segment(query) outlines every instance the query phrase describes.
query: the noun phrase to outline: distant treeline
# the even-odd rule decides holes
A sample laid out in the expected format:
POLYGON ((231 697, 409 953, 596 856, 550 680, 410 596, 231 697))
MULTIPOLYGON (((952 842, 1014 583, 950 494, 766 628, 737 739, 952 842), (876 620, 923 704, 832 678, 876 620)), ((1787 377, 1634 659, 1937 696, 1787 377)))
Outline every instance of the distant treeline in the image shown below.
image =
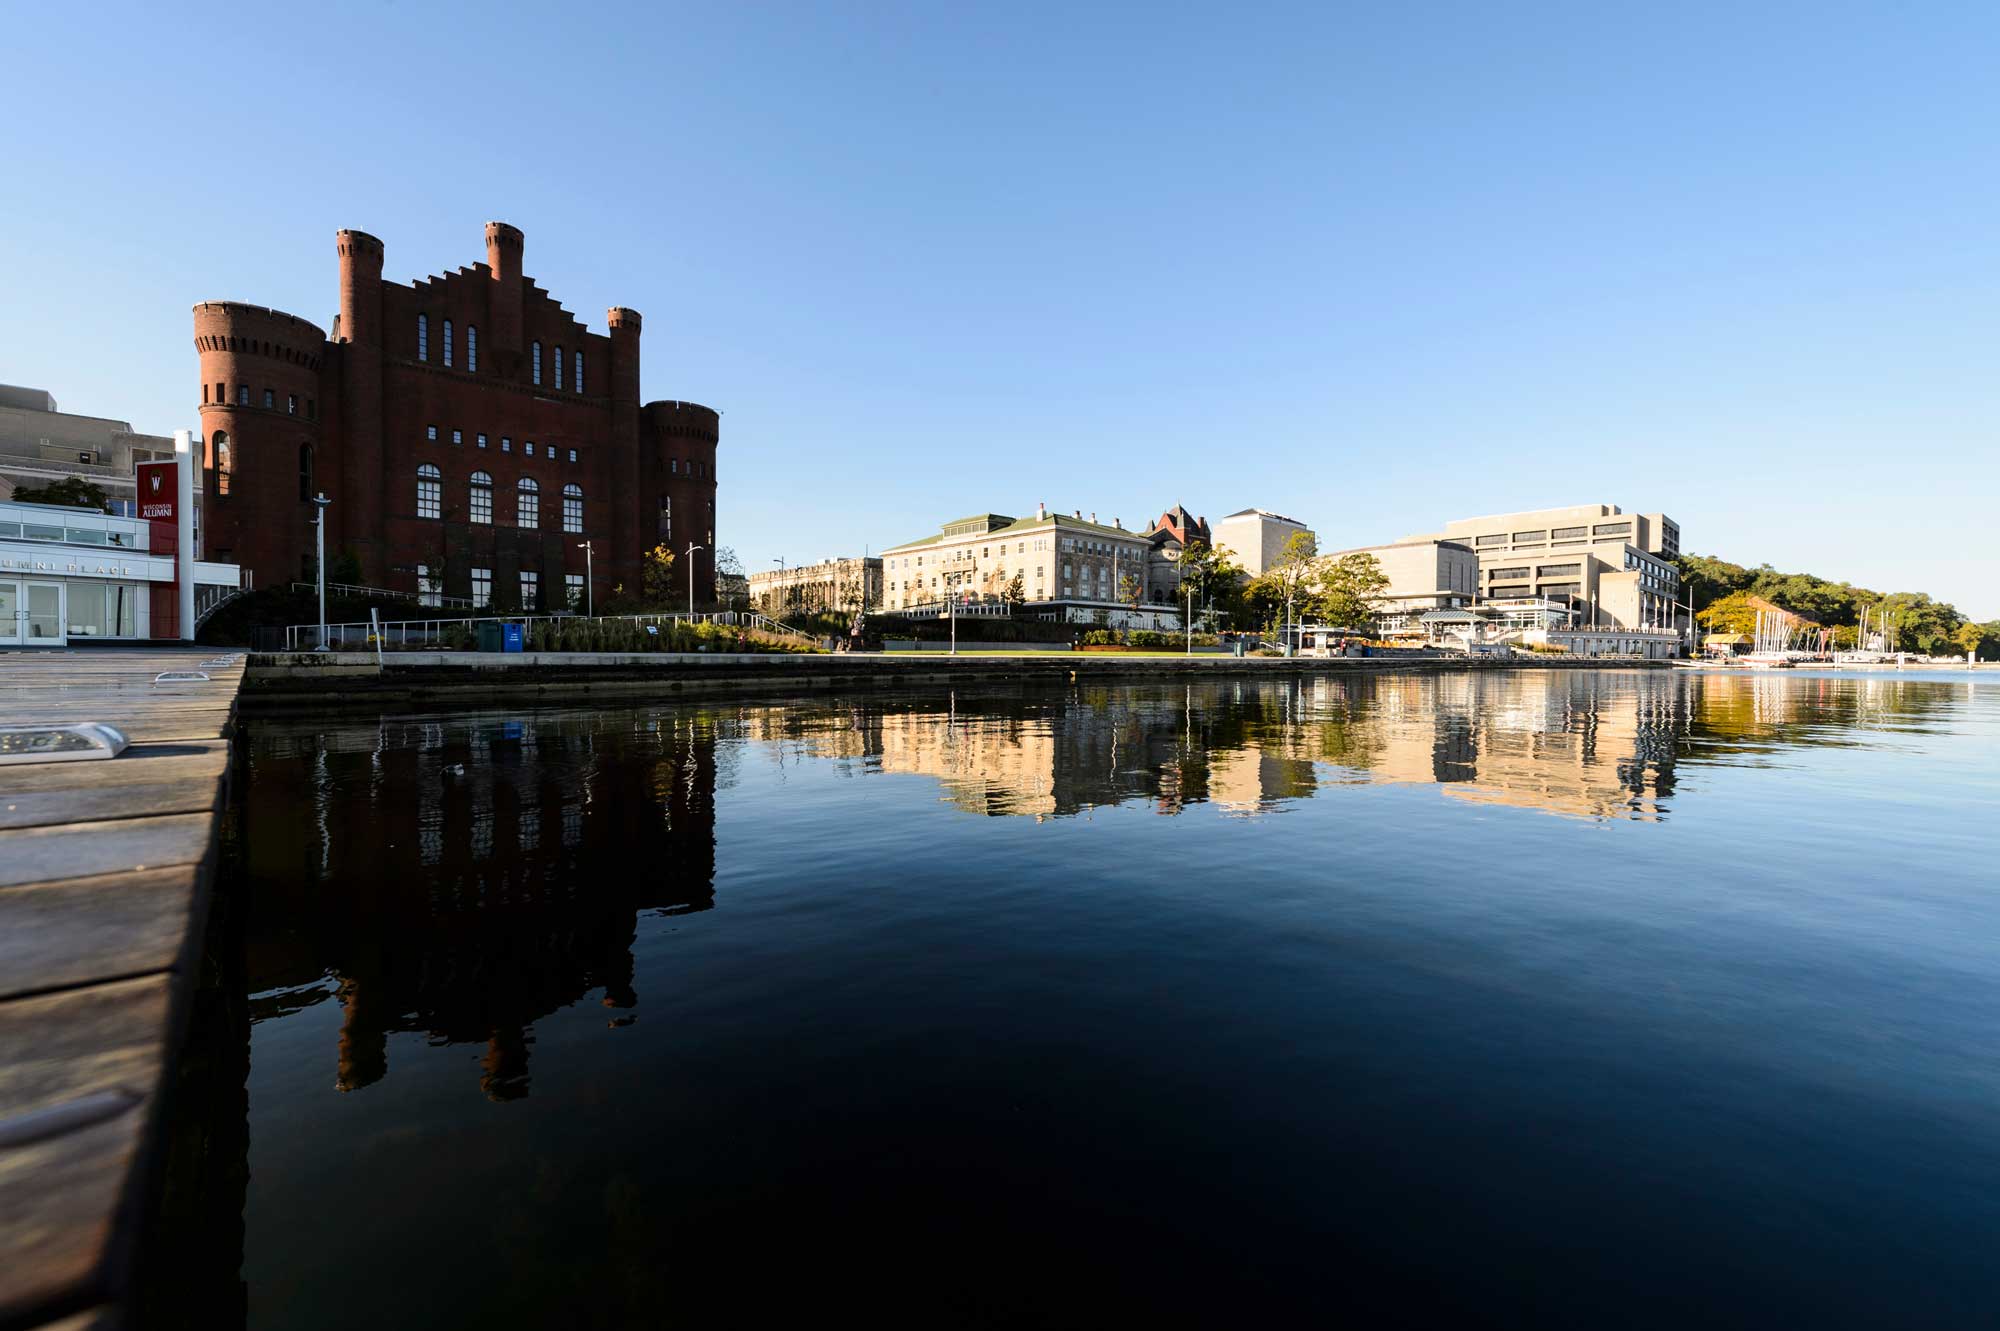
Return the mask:
POLYGON ((1933 655, 1973 652, 1989 658, 2000 651, 2000 621, 1974 623, 1952 606, 1919 592, 1884 593, 1803 573, 1782 573, 1768 564, 1747 567, 1711 556, 1685 555, 1676 559, 1685 585, 1691 590, 1700 623, 1707 632, 1752 633, 1757 610, 1751 598, 1760 598, 1835 631, 1837 645, 1854 646, 1863 610, 1867 609, 1871 632, 1884 623, 1892 627, 1898 649, 1933 655))

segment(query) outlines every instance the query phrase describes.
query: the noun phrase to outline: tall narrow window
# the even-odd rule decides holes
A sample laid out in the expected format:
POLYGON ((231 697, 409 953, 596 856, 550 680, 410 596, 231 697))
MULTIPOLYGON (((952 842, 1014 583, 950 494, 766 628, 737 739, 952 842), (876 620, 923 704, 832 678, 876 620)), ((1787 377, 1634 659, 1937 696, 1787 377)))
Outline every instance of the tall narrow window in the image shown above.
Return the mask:
POLYGON ((670 496, 662 495, 659 501, 658 530, 661 538, 670 543, 673 537, 672 522, 672 501, 670 496))
POLYGON ((542 384, 542 345, 538 340, 532 343, 532 361, 531 365, 532 383, 537 386, 542 384))
POLYGON ((226 385, 222 382, 216 382, 214 392, 214 400, 217 405, 223 404, 226 400, 226 385))
POLYGON ((450 368, 453 364, 454 343, 453 334, 453 322, 449 319, 445 319, 442 324, 443 340, 443 357, 442 362, 445 368, 450 368))
POLYGON ((304 502, 313 499, 313 451, 310 443, 300 443, 298 451, 298 475, 299 499, 304 502))
POLYGON ((298 400, 297 396, 288 394, 288 405, 287 407, 288 415, 296 415, 298 408, 298 400))
POLYGON ((555 387, 559 392, 564 388, 564 350, 561 345, 557 345, 554 350, 554 365, 555 387))
POLYGON ((428 320, 427 315, 419 313, 417 320, 417 343, 418 359, 423 360, 428 360, 428 320))
POLYGON ((268 388, 263 391, 263 407, 271 410, 274 406, 274 391, 268 388))
POLYGON ((471 595, 474 607, 484 608, 490 605, 492 588, 492 570, 488 568, 475 567, 470 570, 471 574, 471 595))
POLYGON ((524 611, 532 611, 539 608, 539 573, 534 571, 524 571, 519 574, 520 584, 520 608, 524 611))
POLYGON ((212 438, 218 495, 226 495, 230 492, 231 469, 230 443, 227 433, 223 431, 217 431, 212 438))
POLYGON ((490 525, 492 521, 493 491, 493 480, 490 474, 483 471, 475 471, 470 478, 469 499, 469 522, 490 525))
POLYGON ((442 604, 442 593, 441 578, 426 564, 420 563, 416 565, 419 599, 419 605, 434 607, 442 604))
POLYGON ((539 503, 538 484, 534 479, 525 477, 520 479, 517 485, 517 526, 524 529, 538 528, 539 503))
POLYGON ((417 475, 417 517, 436 519, 441 517, 441 471, 434 465, 427 463, 419 465, 417 475))
POLYGON ((250 388, 246 385, 239 385, 237 391, 237 405, 246 407, 250 405, 250 388))
POLYGON ((466 368, 469 373, 477 373, 477 330, 476 325, 468 325, 466 340, 466 368))
POLYGON ((579 394, 584 393, 584 353, 579 350, 574 353, 572 391, 579 394))
POLYGON ((580 486, 574 483, 570 483, 563 486, 562 509, 563 530, 567 533, 582 533, 584 529, 583 522, 583 493, 580 486))

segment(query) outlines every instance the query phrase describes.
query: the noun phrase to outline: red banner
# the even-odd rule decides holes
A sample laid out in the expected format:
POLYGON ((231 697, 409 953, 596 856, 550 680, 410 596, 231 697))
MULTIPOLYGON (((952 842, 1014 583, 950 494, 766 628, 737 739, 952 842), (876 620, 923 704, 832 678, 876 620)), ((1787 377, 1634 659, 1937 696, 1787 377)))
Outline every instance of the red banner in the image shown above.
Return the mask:
POLYGON ((147 461, 136 464, 139 516, 150 521, 173 527, 177 524, 178 463, 174 461, 147 461))

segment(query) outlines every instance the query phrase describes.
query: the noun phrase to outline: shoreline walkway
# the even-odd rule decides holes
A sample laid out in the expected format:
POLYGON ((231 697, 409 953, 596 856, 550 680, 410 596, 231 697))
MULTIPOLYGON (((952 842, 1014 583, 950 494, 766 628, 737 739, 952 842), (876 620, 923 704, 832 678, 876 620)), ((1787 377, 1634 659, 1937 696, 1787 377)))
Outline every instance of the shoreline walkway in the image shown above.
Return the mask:
POLYGON ((196 977, 230 771, 231 735, 244 658, 239 652, 164 648, 0 653, 0 725, 102 721, 120 728, 131 747, 109 760, 0 765, 0 1328, 108 1328, 121 1324, 121 1302, 130 1292, 135 1242, 161 1149, 161 1108, 196 977), (205 672, 207 682, 154 681, 162 672, 205 672))

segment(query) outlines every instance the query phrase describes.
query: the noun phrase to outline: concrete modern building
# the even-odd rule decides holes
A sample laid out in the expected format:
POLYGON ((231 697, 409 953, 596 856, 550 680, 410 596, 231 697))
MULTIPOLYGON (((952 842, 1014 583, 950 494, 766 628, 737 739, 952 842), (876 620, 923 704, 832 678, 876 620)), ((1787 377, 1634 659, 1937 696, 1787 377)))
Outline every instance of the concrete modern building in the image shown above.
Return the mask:
POLYGON ((977 514, 944 524, 938 533, 883 550, 883 608, 887 611, 925 613, 942 607, 948 596, 973 606, 1002 607, 1015 578, 1021 582, 1022 613, 1059 622, 1138 628, 1178 627, 1180 611, 1171 603, 1148 599, 1167 580, 1150 533, 1124 528, 1120 519, 1104 525, 1080 511, 1061 516, 1039 505, 1035 516, 1018 519, 998 513, 977 514))
POLYGON ((1230 552, 1236 562, 1254 579, 1276 563, 1293 536, 1301 532, 1311 535, 1311 529, 1296 519, 1258 508, 1250 508, 1229 515, 1215 523, 1213 544, 1230 552))
POLYGON ((136 515, 135 466, 141 461, 173 459, 174 445, 172 438, 135 432, 128 421, 61 412, 52 394, 43 389, 0 385, 0 499, 10 498, 16 488, 36 488, 74 477, 102 487, 114 516, 136 515))
POLYGON ((1479 571, 1478 590, 1482 601, 1552 600, 1575 609, 1582 625, 1634 628, 1672 626, 1679 589, 1678 573, 1671 561, 1680 551, 1679 526, 1663 514, 1627 514, 1615 505, 1593 504, 1462 519, 1447 523, 1442 533, 1405 538, 1412 541, 1443 540, 1470 547, 1476 553, 1479 571))
POLYGON ((1388 636, 1424 636, 1419 617, 1427 611, 1460 608, 1474 603, 1478 585, 1478 560, 1472 546, 1440 539, 1419 539, 1336 552, 1326 557, 1336 560, 1351 555, 1372 555, 1390 584, 1384 589, 1375 627, 1388 636))
POLYGON ((796 610, 805 611, 870 609, 883 604, 883 559, 879 557, 846 557, 752 573, 748 580, 751 603, 768 616, 796 610))

